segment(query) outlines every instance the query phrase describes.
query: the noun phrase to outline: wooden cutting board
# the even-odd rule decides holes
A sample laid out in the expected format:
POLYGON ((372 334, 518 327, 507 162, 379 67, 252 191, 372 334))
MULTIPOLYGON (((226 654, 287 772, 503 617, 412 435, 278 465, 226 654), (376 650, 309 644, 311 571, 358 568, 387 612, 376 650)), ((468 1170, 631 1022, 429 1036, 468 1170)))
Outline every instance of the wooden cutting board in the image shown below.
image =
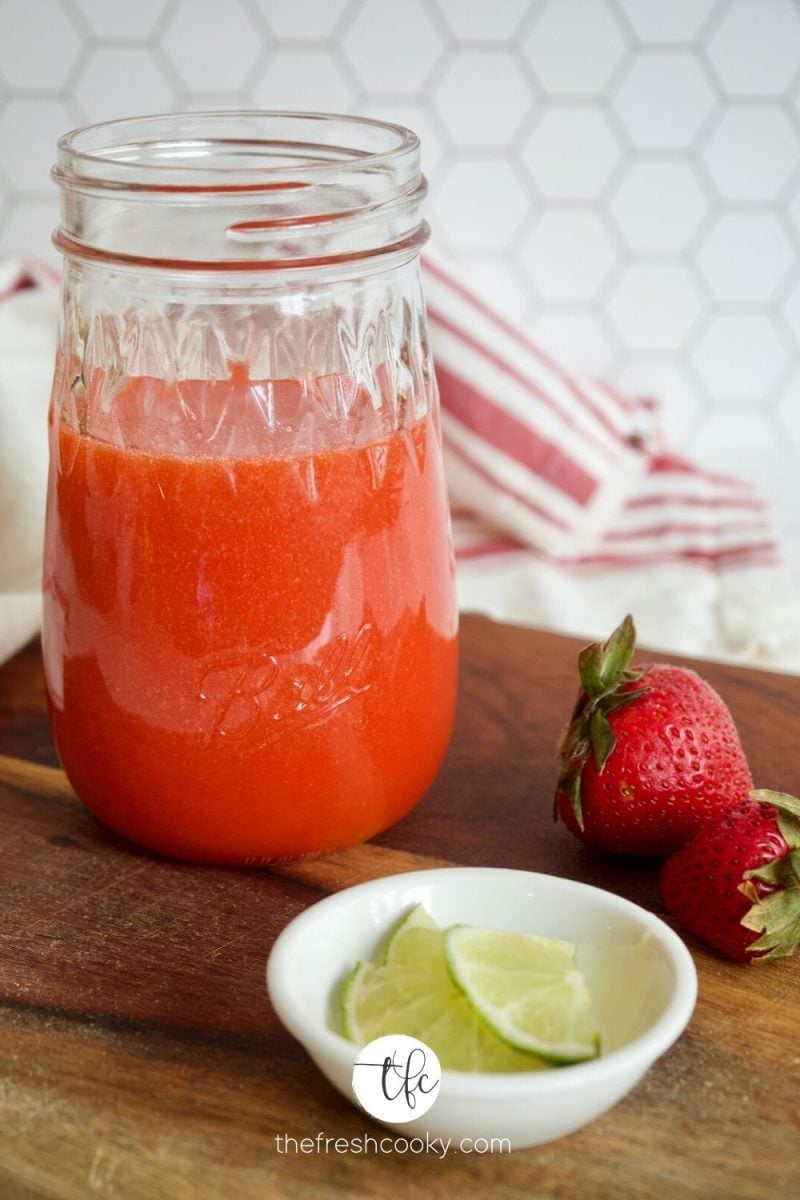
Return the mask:
MULTIPOLYGON (((445 862, 542 870, 604 886, 662 913, 653 863, 593 856, 551 819, 555 742, 573 699, 577 642, 468 616, 463 622, 461 687, 456 733, 445 766, 427 798, 405 821, 368 846, 267 871, 204 868, 155 859, 101 828, 81 807, 58 768, 47 727, 38 648, 35 644, 0 670, 0 897, 0 1200, 85 1200, 98 1195, 124 1200, 252 1200, 404 1195, 421 1200, 440 1186, 459 1196, 666 1200, 670 1197, 781 1200, 800 1195, 799 960, 744 967, 724 961, 690 941, 700 977, 700 999, 689 1030, 625 1101, 592 1125, 562 1142, 512 1155, 368 1153, 281 1152, 277 1137, 356 1139, 386 1133, 340 1099, 278 1022, 265 998, 264 965, 273 940, 286 921, 329 892, 376 876, 445 862)), ((733 709, 758 784, 800 793, 800 679, 705 663, 700 667, 733 709)))

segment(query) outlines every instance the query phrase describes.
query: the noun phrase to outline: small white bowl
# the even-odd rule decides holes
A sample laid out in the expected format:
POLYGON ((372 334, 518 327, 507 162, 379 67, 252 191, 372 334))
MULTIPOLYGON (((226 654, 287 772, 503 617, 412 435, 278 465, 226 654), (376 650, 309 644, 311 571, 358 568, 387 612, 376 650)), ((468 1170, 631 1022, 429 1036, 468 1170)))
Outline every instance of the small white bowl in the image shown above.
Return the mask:
POLYGON ((336 1011, 342 982, 358 960, 372 957, 380 940, 411 905, 421 902, 442 928, 457 923, 564 938, 576 943, 578 964, 587 980, 602 1040, 602 1054, 595 1060, 550 1070, 508 1075, 443 1071, 437 1100, 427 1114, 403 1125, 386 1124, 408 1136, 428 1135, 441 1138, 508 1139, 513 1149, 541 1144, 575 1131, 608 1110, 638 1083, 650 1067, 679 1037, 693 1014, 698 984, 692 958, 679 937, 662 921, 637 905, 604 890, 562 878, 516 870, 485 868, 442 868, 377 879, 323 899, 293 920, 276 939, 267 967, 267 987, 275 1012, 335 1087, 353 1104, 352 1075, 358 1049, 337 1031, 336 1011))

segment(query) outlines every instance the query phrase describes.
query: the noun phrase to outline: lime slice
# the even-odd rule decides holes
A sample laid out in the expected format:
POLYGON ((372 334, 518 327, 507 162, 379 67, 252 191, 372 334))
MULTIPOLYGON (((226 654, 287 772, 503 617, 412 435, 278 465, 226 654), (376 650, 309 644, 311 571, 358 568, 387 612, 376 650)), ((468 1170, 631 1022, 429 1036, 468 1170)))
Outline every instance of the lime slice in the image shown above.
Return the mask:
POLYGON ((341 1001, 341 1025, 346 1038, 360 1045, 387 1034, 402 1033, 422 1040, 435 1051, 443 1068, 454 1070, 499 1073, 539 1070, 551 1065, 534 1054, 516 1049, 499 1039, 471 1005, 455 983, 447 967, 442 933, 423 909, 409 913, 391 935, 383 963, 359 962, 344 984, 341 1001))
POLYGON ((575 946, 569 942, 525 934, 495 932, 463 925, 449 928, 443 936, 445 958, 453 978, 473 1007, 502 1041, 519 1050, 536 1054, 553 1063, 572 1063, 596 1057, 599 1053, 600 1039, 593 1022, 590 998, 582 975, 575 965, 575 946))
POLYGON ((419 937, 418 930, 440 932, 439 928, 422 904, 417 904, 402 918, 392 931, 386 944, 383 963, 399 966, 408 966, 415 970, 422 969, 426 964, 418 959, 418 954, 427 952, 435 943, 432 939, 419 937))

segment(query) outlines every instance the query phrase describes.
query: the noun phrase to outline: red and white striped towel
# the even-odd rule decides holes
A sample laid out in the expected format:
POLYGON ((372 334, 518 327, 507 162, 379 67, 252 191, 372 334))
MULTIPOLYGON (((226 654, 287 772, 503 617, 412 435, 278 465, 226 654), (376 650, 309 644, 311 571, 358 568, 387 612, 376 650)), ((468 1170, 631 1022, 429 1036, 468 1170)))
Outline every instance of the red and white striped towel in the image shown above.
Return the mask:
MULTIPOLYGON (((635 495, 625 501, 613 525, 602 532, 593 548, 580 553, 555 552, 545 555, 552 564, 629 568, 689 562, 713 569, 733 565, 778 566, 779 549, 766 505, 752 484, 705 471, 674 455, 654 455, 635 495)), ((540 549, 486 528, 471 510, 454 509, 453 514, 458 559, 465 561, 501 553, 522 553, 540 549)))
POLYGON ((0 262, 0 302, 20 292, 42 286, 54 286, 60 284, 60 274, 53 268, 35 257, 5 259, 0 262))
POLYGON ((527 334, 487 306, 449 265, 428 254, 424 266, 431 338, 441 396, 443 438, 451 500, 461 608, 487 612, 497 617, 590 637, 605 636, 627 610, 634 612, 642 642, 665 650, 746 661, 800 672, 800 603, 782 566, 777 538, 764 500, 753 484, 705 470, 668 451, 659 427, 657 401, 626 397, 607 385, 578 376, 553 361, 527 334))
POLYGON ((494 312, 434 257, 425 259, 428 314, 442 406, 442 431, 448 455, 448 480, 454 505, 466 504, 525 543, 559 554, 592 549, 636 489, 647 466, 646 440, 649 428, 650 407, 630 401, 613 390, 572 375, 543 352, 526 334, 494 312))

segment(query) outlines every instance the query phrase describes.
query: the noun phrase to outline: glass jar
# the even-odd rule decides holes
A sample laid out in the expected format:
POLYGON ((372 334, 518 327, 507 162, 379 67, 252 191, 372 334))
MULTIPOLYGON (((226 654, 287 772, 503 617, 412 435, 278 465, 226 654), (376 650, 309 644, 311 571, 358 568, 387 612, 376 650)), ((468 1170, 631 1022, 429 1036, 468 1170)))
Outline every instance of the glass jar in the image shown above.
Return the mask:
POLYGON ((73 132, 61 139, 54 175, 61 189, 62 222, 54 238, 66 261, 50 424, 51 458, 46 532, 43 648, 52 727, 63 768, 85 805, 115 831, 158 852, 202 862, 260 864, 356 844, 390 826, 420 800, 438 771, 452 727, 457 671, 457 613, 435 389, 417 261, 428 231, 419 211, 426 189, 415 135, 399 126, 342 117, 254 112, 189 114, 118 121, 73 132))

